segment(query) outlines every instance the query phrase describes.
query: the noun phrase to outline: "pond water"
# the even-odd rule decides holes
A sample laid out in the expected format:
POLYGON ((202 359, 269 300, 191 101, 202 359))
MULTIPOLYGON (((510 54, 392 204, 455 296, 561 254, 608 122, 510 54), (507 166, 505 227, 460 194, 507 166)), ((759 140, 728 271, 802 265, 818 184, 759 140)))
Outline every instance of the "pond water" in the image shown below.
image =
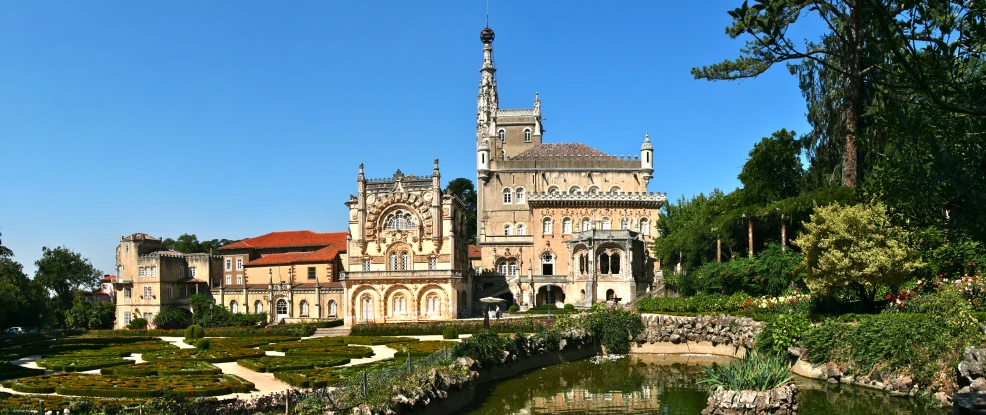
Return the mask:
MULTIPOLYGON (((713 362, 726 363, 729 359, 706 356, 666 355, 632 355, 625 358, 597 363, 587 360, 556 365, 536 370, 527 374, 502 381, 478 386, 474 406, 463 413, 478 415, 543 414, 665 414, 698 415, 706 406, 706 388, 696 383, 704 366, 713 362)), ((879 414, 938 415, 950 414, 950 410, 928 409, 919 403, 905 398, 892 398, 882 392, 857 387, 831 386, 819 381, 797 377, 802 415, 838 414, 873 415, 879 414)))

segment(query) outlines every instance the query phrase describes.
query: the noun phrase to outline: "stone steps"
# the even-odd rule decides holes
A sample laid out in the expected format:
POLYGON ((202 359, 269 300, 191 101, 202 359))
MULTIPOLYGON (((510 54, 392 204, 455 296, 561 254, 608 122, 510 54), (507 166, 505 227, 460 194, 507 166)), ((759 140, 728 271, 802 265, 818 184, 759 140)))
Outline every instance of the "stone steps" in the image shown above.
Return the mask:
POLYGON ((350 328, 343 326, 337 326, 339 327, 325 328, 317 328, 314 335, 311 337, 331 337, 348 336, 350 333, 350 328))

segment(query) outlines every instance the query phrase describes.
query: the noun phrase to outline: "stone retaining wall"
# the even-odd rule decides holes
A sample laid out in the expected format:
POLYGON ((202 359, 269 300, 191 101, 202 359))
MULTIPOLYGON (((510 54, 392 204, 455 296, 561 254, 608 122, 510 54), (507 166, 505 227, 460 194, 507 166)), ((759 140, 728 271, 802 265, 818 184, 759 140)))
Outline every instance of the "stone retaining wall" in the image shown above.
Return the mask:
POLYGON ((671 354, 688 353, 714 354, 745 358, 745 350, 753 348, 756 336, 763 330, 763 323, 748 318, 725 315, 677 316, 657 314, 644 314, 641 316, 646 330, 636 339, 641 343, 641 348, 634 348, 633 353, 667 353, 671 354))
POLYGON ((799 405, 797 398, 798 387, 792 384, 766 391, 734 391, 719 387, 709 395, 706 409, 702 410, 702 415, 740 415, 767 414, 786 415, 798 413, 799 405))

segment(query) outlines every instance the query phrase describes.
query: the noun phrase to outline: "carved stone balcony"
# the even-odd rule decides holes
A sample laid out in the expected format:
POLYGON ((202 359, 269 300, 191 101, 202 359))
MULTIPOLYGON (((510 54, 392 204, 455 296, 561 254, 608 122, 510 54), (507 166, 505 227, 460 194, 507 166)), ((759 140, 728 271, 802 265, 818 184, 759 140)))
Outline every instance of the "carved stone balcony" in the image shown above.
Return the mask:
POLYGON ((408 271, 352 271, 340 273, 340 281, 365 281, 380 280, 403 279, 459 279, 464 277, 466 271, 458 270, 412 270, 408 271))

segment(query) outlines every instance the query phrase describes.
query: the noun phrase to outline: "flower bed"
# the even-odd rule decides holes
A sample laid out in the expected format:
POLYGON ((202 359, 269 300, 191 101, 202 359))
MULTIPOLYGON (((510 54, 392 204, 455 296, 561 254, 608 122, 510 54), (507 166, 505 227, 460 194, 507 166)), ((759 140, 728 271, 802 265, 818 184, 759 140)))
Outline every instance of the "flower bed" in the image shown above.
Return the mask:
POLYGON ((344 365, 349 363, 351 359, 345 358, 326 358, 322 359, 314 358, 302 358, 271 356, 264 357, 238 360, 237 363, 242 366, 260 373, 269 373, 285 371, 306 370, 344 365))
POLYGON ((42 369, 35 369, 27 368, 17 365, 11 364, 8 362, 0 363, 0 380, 14 379, 18 378, 42 375, 46 372, 42 369))
POLYGON ((135 361, 123 359, 112 355, 105 356, 57 356, 40 359, 36 362, 39 367, 43 367, 47 369, 68 372, 80 372, 116 366, 129 365, 135 361))
POLYGON ((285 355, 289 357, 327 358, 348 358, 353 359, 370 357, 374 355, 373 351, 369 347, 361 346, 318 346, 316 347, 288 348, 284 350, 285 355))
POLYGON ((186 349, 178 349, 174 350, 165 350, 155 351, 143 354, 142 358, 147 361, 152 362, 164 360, 180 360, 201 361, 213 363, 233 362, 240 359, 262 357, 266 355, 263 351, 252 349, 228 349, 208 350, 186 349))
POLYGON ((54 393, 79 396, 140 398, 160 396, 166 388, 179 394, 191 397, 214 396, 236 393, 245 393, 254 389, 254 384, 234 375, 207 375, 185 376, 140 377, 69 374, 54 375, 28 378, 4 382, 3 386, 25 393, 54 393))
POLYGON ((221 369, 207 362, 199 361, 183 361, 165 361, 147 362, 129 366, 125 366, 106 368, 101 370, 101 374, 105 375, 128 376, 162 376, 185 375, 217 375, 222 373, 221 369))
MULTIPOLYGON (((351 336, 390 336, 413 335, 442 335, 446 327, 455 327, 460 334, 474 334, 484 331, 483 321, 472 321, 453 320, 443 321, 410 323, 358 324, 353 326, 351 330, 351 336)), ((530 333, 536 332, 539 328, 550 327, 554 324, 554 319, 542 318, 526 318, 524 319, 505 319, 497 321, 490 321, 490 330, 497 333, 515 333, 519 332, 530 333)))

